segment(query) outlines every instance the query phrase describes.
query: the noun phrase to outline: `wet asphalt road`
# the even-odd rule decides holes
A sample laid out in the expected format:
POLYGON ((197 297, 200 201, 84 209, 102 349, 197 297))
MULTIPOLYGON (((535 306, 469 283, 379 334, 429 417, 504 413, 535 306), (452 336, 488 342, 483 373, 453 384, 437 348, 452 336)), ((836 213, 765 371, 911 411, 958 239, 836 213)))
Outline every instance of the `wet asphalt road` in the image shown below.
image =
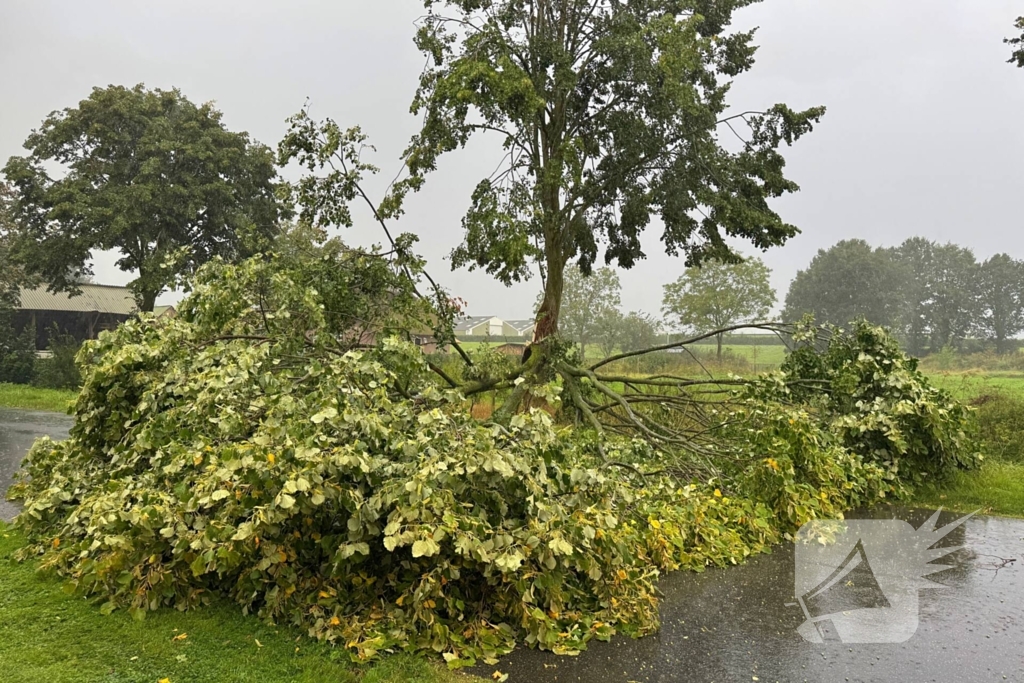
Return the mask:
MULTIPOLYGON (((937 562, 952 567, 930 577, 938 584, 919 592, 919 620, 916 633, 905 643, 885 644, 807 643, 797 632, 805 617, 794 601, 794 545, 785 545, 742 566, 710 570, 702 575, 678 572, 663 578, 662 629, 652 636, 635 640, 617 637, 609 643, 592 643, 588 650, 573 658, 520 648, 494 666, 480 666, 472 672, 487 677, 497 670, 509 674, 509 683, 554 683, 801 682, 1024 682, 1024 526, 1024 520, 975 517, 947 537, 940 545, 964 545, 963 549, 937 562), (996 570, 1005 558, 1017 560, 996 570)), ((863 516, 900 518, 918 528, 930 513, 889 508, 863 516)), ((956 518, 943 512, 942 524, 956 518)))
MULTIPOLYGON (((805 615, 794 603, 794 545, 787 544, 744 565, 697 574, 677 572, 662 579, 661 631, 640 640, 616 637, 609 643, 594 643, 578 657, 565 657, 521 648, 492 666, 480 666, 472 672, 488 678, 497 670, 509 674, 509 683, 650 683, 759 681, 764 682, 975 682, 1024 681, 1024 521, 975 516, 938 544, 965 547, 936 562, 950 567, 932 576, 933 586, 920 591, 917 632, 906 642, 889 644, 808 643, 796 632, 805 615)), ((37 436, 65 437, 72 421, 66 415, 0 409, 0 492, 5 492, 26 451, 37 436)), ((899 518, 919 528, 930 513, 893 507, 850 517, 899 518)), ((10 520, 18 510, 13 504, 0 499, 0 518, 10 520)), ((943 513, 941 524, 957 516, 943 513)))
POLYGON ((19 508, 13 503, 6 500, 6 492, 11 483, 14 472, 18 469, 23 458, 36 438, 46 435, 58 439, 66 437, 71 425, 71 416, 49 412, 26 411, 0 408, 0 520, 9 521, 17 514, 19 508))

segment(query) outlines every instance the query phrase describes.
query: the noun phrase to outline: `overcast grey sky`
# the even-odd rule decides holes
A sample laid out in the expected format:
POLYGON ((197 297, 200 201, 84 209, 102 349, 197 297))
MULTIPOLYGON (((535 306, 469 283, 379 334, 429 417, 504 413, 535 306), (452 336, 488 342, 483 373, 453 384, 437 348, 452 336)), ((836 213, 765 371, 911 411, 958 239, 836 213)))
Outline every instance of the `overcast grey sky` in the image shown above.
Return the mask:
MULTIPOLYGON (((1024 259, 1021 200, 1024 189, 1024 71, 1005 63, 1010 51, 1002 42, 1024 10, 1023 0, 768 0, 738 14, 736 28, 760 26, 758 64, 735 84, 732 102, 737 111, 785 102, 798 109, 823 103, 830 110, 817 130, 788 151, 789 174, 803 190, 776 203, 779 212, 804 231, 790 243, 765 254, 781 301, 794 273, 805 266, 816 251, 844 238, 861 237, 876 245, 894 245, 913 235, 965 244, 981 259, 1001 250, 1024 259)), ((77 104, 96 85, 145 83, 148 87, 179 87, 193 102, 216 100, 227 126, 274 146, 285 131, 284 119, 310 99, 315 116, 330 116, 343 125, 361 125, 379 150, 373 159, 388 181, 398 169, 398 158, 417 122, 407 111, 423 61, 410 40, 423 6, 416 0, 177 0, 173 3, 131 0, 0 0, 0 163, 22 151, 21 143, 50 111, 77 104)), ((434 277, 468 301, 470 314, 519 318, 531 316, 539 280, 507 289, 482 273, 451 272, 445 257, 461 238, 460 220, 473 186, 496 162, 494 146, 483 140, 464 152, 449 155, 423 191, 411 200, 399 229, 417 233, 434 277)), ((659 312, 662 285, 678 277, 682 261, 661 255, 656 225, 644 240, 649 259, 622 276, 624 308, 659 312)), ((111 255, 99 254, 95 280, 120 285, 131 278, 115 269, 111 255)), ((355 244, 382 240, 380 234, 365 222, 344 236, 355 244)))

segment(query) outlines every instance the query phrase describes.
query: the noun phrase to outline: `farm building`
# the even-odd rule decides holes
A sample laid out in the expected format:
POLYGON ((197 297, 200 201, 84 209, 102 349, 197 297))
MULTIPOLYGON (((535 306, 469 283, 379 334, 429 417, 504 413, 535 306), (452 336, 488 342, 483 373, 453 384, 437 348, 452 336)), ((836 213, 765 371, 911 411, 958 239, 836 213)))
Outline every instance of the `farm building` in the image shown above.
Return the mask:
POLYGON ((81 295, 71 296, 65 293, 48 292, 45 287, 25 289, 20 292, 20 304, 13 314, 13 327, 19 331, 31 324, 35 325, 37 350, 45 350, 49 344, 49 332, 54 325, 80 341, 96 338, 100 331, 113 329, 136 313, 136 303, 130 291, 124 287, 92 284, 81 284, 81 295))
POLYGON ((527 343, 505 343, 494 348, 495 351, 507 355, 519 357, 523 356, 527 348, 527 343))
POLYGON ((527 320, 523 320, 510 320, 504 321, 506 325, 510 326, 517 331, 518 335, 528 339, 532 339, 536 322, 532 319, 527 320))
POLYGON ((455 334, 457 338, 472 337, 483 337, 488 336, 492 338, 520 337, 522 336, 513 326, 499 318, 490 316, 482 317, 469 317, 459 321, 455 326, 455 334))

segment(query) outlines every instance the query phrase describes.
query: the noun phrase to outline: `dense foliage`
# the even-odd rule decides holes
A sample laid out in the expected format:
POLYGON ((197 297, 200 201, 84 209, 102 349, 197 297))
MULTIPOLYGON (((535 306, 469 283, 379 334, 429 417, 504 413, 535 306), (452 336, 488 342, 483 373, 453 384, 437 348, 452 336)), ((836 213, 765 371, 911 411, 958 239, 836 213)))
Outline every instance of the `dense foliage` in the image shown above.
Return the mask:
MULTIPOLYGON (((617 271, 611 268, 599 268, 588 274, 575 267, 566 268, 562 293, 560 334, 564 339, 579 344, 581 357, 585 358, 587 345, 596 343, 603 345, 614 336, 614 327, 621 314, 619 309, 621 302, 621 285, 617 271)), ((542 292, 537 301, 538 308, 543 302, 542 292)))
POLYGON ((118 268, 137 274, 131 285, 141 311, 151 311, 157 295, 215 256, 230 259, 257 252, 275 232, 281 212, 275 196, 276 171, 270 149, 251 141, 247 134, 228 131, 221 121, 222 115, 211 104, 195 105, 177 90, 146 90, 141 84, 132 88, 117 86, 96 89, 76 106, 52 113, 23 143, 30 154, 10 158, 3 170, 14 191, 12 215, 17 227, 13 255, 32 273, 40 275, 53 291, 76 292, 80 274, 90 272, 88 263, 93 249, 119 251, 118 268))
POLYGON ((917 361, 901 351, 897 340, 882 329, 860 321, 849 334, 835 333, 830 335, 824 349, 808 344, 790 354, 782 368, 783 377, 801 380, 789 392, 807 402, 846 449, 862 457, 866 462, 883 467, 891 481, 915 482, 923 478, 937 476, 951 469, 971 467, 977 463, 978 454, 969 434, 968 409, 944 391, 930 385, 917 367, 917 361))
MULTIPOLYGON (((914 473, 961 462, 960 409, 928 386, 885 333, 867 327, 851 337, 836 336, 824 352, 799 351, 785 372, 740 388, 734 399, 717 406, 723 426, 716 479, 688 481, 664 466, 671 460, 641 439, 602 437, 607 456, 630 467, 610 468, 595 453, 596 432, 565 426, 542 409, 517 413, 507 426, 471 419, 463 394, 441 386, 416 348, 393 336, 360 351, 343 330, 398 282, 382 276, 380 257, 340 249, 314 279, 286 256, 205 265, 175 320, 140 317, 86 344, 78 358, 85 377, 70 438, 57 444, 44 438, 33 447, 14 493, 26 502, 17 522, 33 542, 22 555, 36 555, 109 610, 125 608, 139 615, 162 606, 195 607, 222 593, 266 619, 293 622, 363 658, 398 648, 436 650, 455 666, 505 651, 517 641, 566 653, 617 632, 644 634, 657 627, 656 579, 660 571, 740 562, 794 532, 803 521, 895 494, 914 473), (831 391, 801 394, 797 379, 829 381, 831 391), (350 314, 332 308, 332 301, 350 302, 350 314)), ((550 406, 558 406, 559 385, 534 387, 550 406)))
POLYGON ((36 361, 36 334, 34 325, 27 325, 21 331, 16 331, 11 323, 12 315, 11 311, 0 309, 0 382, 18 384, 29 384, 34 377, 36 361))
MULTIPOLYGON (((775 303, 776 295, 770 284, 770 269, 759 259, 755 257, 731 262, 712 260, 688 269, 675 281, 664 286, 663 311, 677 328, 699 334, 721 329, 744 322, 756 322, 765 318, 775 303)), ((718 357, 721 359, 723 334, 716 335, 718 357)))
POLYGON ((385 210, 398 212, 403 194, 422 187, 425 175, 436 168, 441 156, 465 146, 474 135, 493 135, 506 149, 496 172, 478 182, 463 222, 465 237, 453 253, 453 265, 480 268, 509 284, 540 270, 545 293, 537 316, 536 341, 558 331, 564 269, 575 262, 587 273, 603 254, 606 263, 629 269, 645 257, 640 236, 655 218, 663 226, 661 240, 668 253, 685 255, 688 265, 733 253, 723 237, 741 238, 762 249, 783 243, 797 231, 768 206, 771 199, 799 189, 784 173, 785 160, 779 149, 810 132, 825 110, 818 106, 800 112, 778 103, 757 112, 729 112, 728 95, 734 79, 754 67, 754 31, 729 30, 734 12, 756 0, 652 0, 626 3, 608 0, 424 0, 427 11, 415 39, 427 61, 412 108, 424 121, 407 150, 408 178, 396 184, 385 210), (721 139, 743 136, 743 145, 734 152, 721 139))
POLYGON ((819 322, 842 326, 860 318, 895 330, 909 351, 916 355, 938 352, 947 346, 963 351, 969 339, 981 339, 992 344, 997 352, 1006 353, 1014 347, 1013 339, 1024 330, 1024 263, 1005 254, 996 254, 980 263, 971 250, 951 243, 940 244, 915 236, 895 248, 873 248, 862 240, 845 240, 817 253, 807 268, 798 272, 787 293, 784 320, 795 321, 810 312, 819 322))

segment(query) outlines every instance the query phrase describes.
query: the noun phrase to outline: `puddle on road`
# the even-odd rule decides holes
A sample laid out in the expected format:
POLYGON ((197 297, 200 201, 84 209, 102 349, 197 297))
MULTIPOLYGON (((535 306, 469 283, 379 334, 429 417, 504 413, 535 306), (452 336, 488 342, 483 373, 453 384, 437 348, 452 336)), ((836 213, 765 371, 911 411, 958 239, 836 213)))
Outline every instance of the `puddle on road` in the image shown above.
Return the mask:
POLYGON ((36 438, 45 435, 55 439, 66 438, 72 423, 72 417, 57 413, 28 411, 0 408, 0 520, 9 521, 17 514, 19 507, 14 503, 6 500, 6 492, 12 481, 13 474, 18 470, 25 455, 36 438))
MULTIPOLYGON (((594 643, 579 656, 569 657, 520 648, 494 666, 479 666, 472 672, 488 678, 496 669, 509 674, 509 683, 652 683, 750 681, 773 682, 1024 681, 1024 521, 976 516, 949 534, 940 546, 965 546, 935 563, 950 567, 930 577, 934 586, 919 591, 918 630, 907 642, 882 644, 809 643, 796 631, 806 619, 794 596, 794 545, 786 544, 741 566, 710 570, 702 574, 676 572, 668 575, 659 583, 664 596, 661 608, 662 627, 658 633, 637 640, 617 636, 609 643, 594 643), (1004 558, 1017 560, 1000 568, 1004 558)), ((931 511, 886 508, 850 516, 856 518, 903 519, 917 528, 929 518, 931 511)), ((943 512, 940 524, 951 522, 959 516, 943 512)))

